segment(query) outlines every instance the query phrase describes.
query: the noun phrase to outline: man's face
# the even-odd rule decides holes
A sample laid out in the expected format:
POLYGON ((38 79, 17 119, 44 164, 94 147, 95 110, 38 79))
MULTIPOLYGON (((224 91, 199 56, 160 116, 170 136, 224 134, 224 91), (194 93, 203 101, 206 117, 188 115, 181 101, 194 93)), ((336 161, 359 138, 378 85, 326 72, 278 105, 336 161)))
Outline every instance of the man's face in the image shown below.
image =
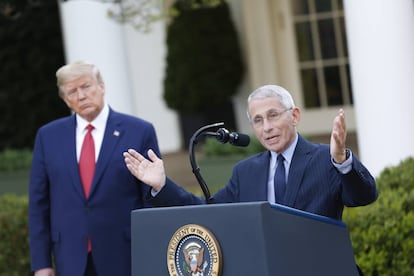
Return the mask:
POLYGON ((277 97, 265 97, 267 98, 253 99, 251 100, 249 106, 249 112, 251 120, 251 125, 258 140, 268 150, 280 153, 287 149, 294 140, 297 132, 296 127, 300 118, 300 110, 296 107, 292 109, 287 109, 282 106, 277 97))
POLYGON ((96 118, 102 109, 104 104, 104 97, 105 91, 104 84, 99 84, 96 78, 92 76, 83 76, 69 81, 63 84, 61 88, 62 92, 63 92, 62 97, 65 102, 69 108, 78 114, 83 118, 89 122, 96 118))

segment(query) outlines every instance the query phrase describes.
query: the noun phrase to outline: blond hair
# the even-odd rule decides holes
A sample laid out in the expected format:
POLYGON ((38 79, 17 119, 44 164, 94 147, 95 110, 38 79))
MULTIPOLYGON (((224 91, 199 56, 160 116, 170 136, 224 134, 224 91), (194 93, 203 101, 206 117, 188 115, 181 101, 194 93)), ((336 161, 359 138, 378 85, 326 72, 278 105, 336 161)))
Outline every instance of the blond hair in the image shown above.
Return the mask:
POLYGON ((103 79, 101 74, 98 68, 93 64, 83 61, 78 61, 73 63, 67 64, 61 67, 56 71, 57 84, 59 91, 60 96, 63 92, 61 88, 64 84, 70 81, 83 76, 91 76, 95 77, 99 84, 103 84, 103 79))

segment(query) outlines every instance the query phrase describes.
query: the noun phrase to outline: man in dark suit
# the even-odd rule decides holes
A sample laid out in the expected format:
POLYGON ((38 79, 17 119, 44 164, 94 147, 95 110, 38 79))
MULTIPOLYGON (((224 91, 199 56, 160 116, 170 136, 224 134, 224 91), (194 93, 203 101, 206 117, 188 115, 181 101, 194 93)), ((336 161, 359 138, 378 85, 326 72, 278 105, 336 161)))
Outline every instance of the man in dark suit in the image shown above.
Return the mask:
POLYGON ((61 67, 56 74, 60 97, 75 114, 49 123, 39 129, 35 141, 29 188, 29 215, 31 266, 36 276, 47 275, 71 276, 78 275, 131 275, 131 265, 130 214, 131 210, 148 207, 143 198, 150 188, 133 177, 123 163, 122 153, 129 148, 133 148, 142 153, 152 149, 159 154, 156 134, 152 124, 141 119, 115 112, 104 102, 105 86, 99 70, 92 64, 77 62, 61 67), (93 142, 86 146, 91 152, 87 153, 82 146, 88 135, 93 142), (90 164, 79 165, 89 161, 81 156, 89 156, 90 164), (85 130, 89 124, 91 131, 85 130))
MULTIPOLYGON (((267 151, 257 154, 239 162, 235 165, 231 178, 225 187, 217 192, 212 198, 212 203, 222 203, 256 201, 269 201, 335 219, 341 219, 344 206, 359 206, 366 205, 376 200, 377 194, 375 180, 368 171, 346 146, 346 130, 344 112, 342 108, 334 119, 330 145, 312 143, 303 138, 297 131, 297 126, 300 120, 300 109, 296 107, 290 93, 282 87, 274 85, 265 85, 252 92, 248 99, 248 117, 255 135, 267 151)), ((187 192, 166 177, 162 160, 158 158, 152 150, 148 152, 149 160, 132 149, 124 154, 126 165, 133 175, 153 188, 148 196, 153 204, 159 206, 201 204, 206 201, 187 192)))

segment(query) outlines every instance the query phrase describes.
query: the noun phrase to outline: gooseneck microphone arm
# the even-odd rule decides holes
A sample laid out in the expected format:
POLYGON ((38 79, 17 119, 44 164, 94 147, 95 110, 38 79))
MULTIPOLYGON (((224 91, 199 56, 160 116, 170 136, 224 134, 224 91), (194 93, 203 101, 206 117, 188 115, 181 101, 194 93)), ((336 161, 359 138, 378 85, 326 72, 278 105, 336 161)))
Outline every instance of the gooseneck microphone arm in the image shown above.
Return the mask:
POLYGON ((198 181, 205 196, 207 204, 212 203, 212 200, 210 192, 207 186, 200 173, 200 169, 197 164, 195 157, 194 151, 194 147, 197 142, 200 135, 206 136, 215 137, 217 141, 223 144, 227 142, 235 146, 243 147, 248 146, 250 142, 250 138, 248 135, 235 132, 230 132, 223 127, 219 128, 216 132, 205 131, 208 129, 221 126, 225 124, 222 122, 205 126, 197 130, 193 135, 190 140, 189 150, 190 154, 190 162, 192 167, 192 171, 196 177, 197 181, 198 181))
POLYGON ((205 130, 225 125, 222 121, 221 123, 216 123, 209 125, 203 127, 197 130, 192 136, 190 140, 189 151, 189 157, 192 169, 192 171, 200 185, 206 200, 207 205, 208 204, 212 203, 211 195, 207 185, 201 175, 199 166, 197 164, 195 157, 194 149, 196 144, 198 143, 198 137, 201 135, 215 136, 215 133, 211 132, 205 132, 205 130))

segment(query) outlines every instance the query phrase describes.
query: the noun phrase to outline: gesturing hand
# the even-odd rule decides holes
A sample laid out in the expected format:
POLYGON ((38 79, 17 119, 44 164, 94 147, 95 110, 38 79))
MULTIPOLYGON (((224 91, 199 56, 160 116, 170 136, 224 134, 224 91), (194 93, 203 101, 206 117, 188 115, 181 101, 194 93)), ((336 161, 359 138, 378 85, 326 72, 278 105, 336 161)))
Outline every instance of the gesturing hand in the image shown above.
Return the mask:
POLYGON ((345 117, 344 110, 341 108, 338 113, 338 115, 334 118, 333 125, 330 142, 330 152, 332 157, 336 163, 343 163, 346 159, 346 134, 347 136, 346 130, 345 117))
POLYGON ((148 185, 152 187, 156 192, 160 191, 165 184, 166 178, 163 160, 157 157, 153 150, 148 150, 148 154, 149 160, 133 149, 128 149, 128 151, 123 153, 125 163, 129 171, 138 179, 148 185))

